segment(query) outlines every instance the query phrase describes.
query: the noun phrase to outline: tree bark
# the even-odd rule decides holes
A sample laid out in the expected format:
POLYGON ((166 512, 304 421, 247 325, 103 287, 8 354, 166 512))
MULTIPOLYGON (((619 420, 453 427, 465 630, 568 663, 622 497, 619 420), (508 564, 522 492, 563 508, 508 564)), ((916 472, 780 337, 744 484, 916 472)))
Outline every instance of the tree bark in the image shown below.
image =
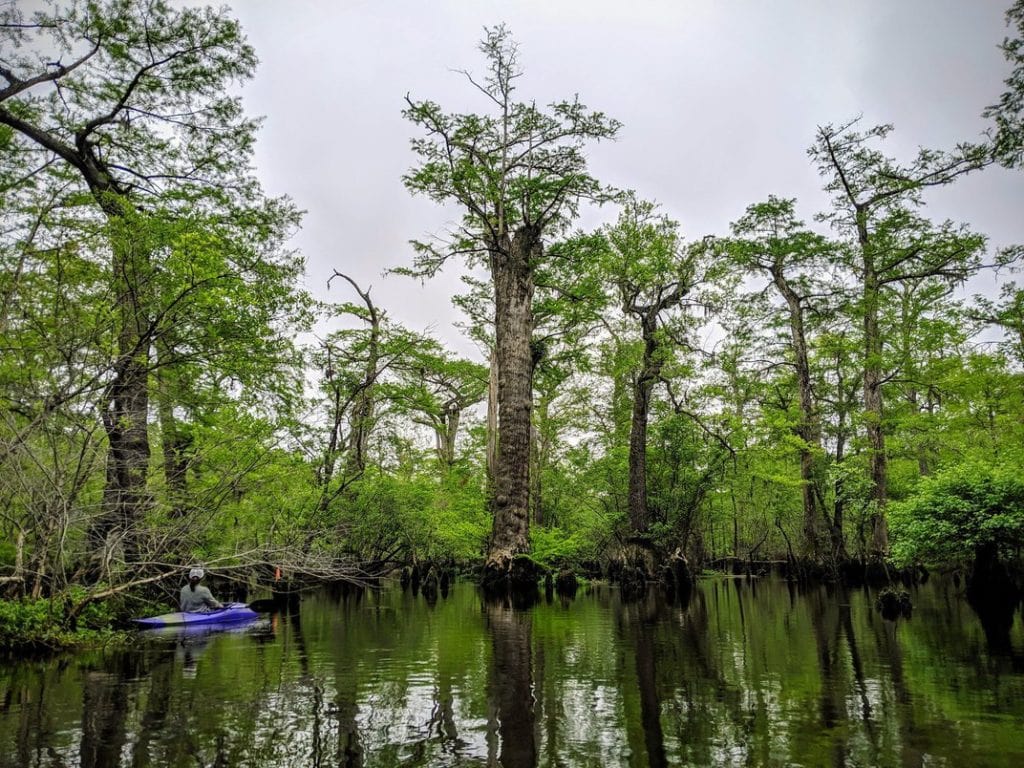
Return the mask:
POLYGON ((513 569, 515 556, 529 552, 530 445, 533 365, 530 345, 533 328, 532 302, 534 289, 534 264, 542 252, 541 232, 537 227, 525 225, 515 231, 513 238, 491 243, 490 257, 495 296, 496 360, 498 372, 497 410, 498 414, 497 447, 492 498, 493 528, 485 571, 485 581, 519 580, 513 569))
MULTIPOLYGON (((179 423, 174 413, 174 395, 171 384, 169 370, 164 359, 158 374, 158 411, 166 488, 171 518, 184 517, 187 513, 187 473, 189 465, 189 451, 191 441, 187 432, 179 423)), ((166 357, 167 352, 159 345, 162 357, 166 357)))
POLYGON ((107 388, 102 418, 109 444, 102 512, 91 526, 88 535, 94 555, 102 555, 119 537, 122 541, 126 558, 135 552, 134 527, 150 500, 146 487, 150 454, 148 429, 150 348, 148 309, 150 254, 136 236, 138 224, 125 215, 128 201, 124 196, 112 194, 107 188, 94 189, 94 193, 107 217, 111 235, 112 271, 116 314, 118 318, 117 357, 113 366, 113 378, 107 388))
POLYGON ((486 417, 487 429, 486 462, 489 491, 493 492, 495 485, 495 474, 497 462, 498 408, 498 374, 497 349, 492 347, 489 359, 489 372, 487 398, 487 413, 486 417))
POLYGON ((788 304, 792 347, 794 354, 800 409, 800 421, 796 431, 802 442, 800 449, 800 463, 804 517, 803 525, 806 554, 816 559, 821 555, 821 523, 829 524, 824 504, 823 475, 820 458, 822 454, 821 429, 812 387, 808 351, 806 339, 803 307, 800 296, 793 290, 783 273, 781 264, 776 263, 771 270, 773 281, 788 304))
POLYGON ((864 340, 865 348, 864 373, 864 406, 869 453, 872 510, 870 519, 872 536, 869 555, 873 559, 882 559, 888 552, 888 537, 885 509, 887 498, 887 462, 884 431, 882 421, 883 408, 882 381, 882 341, 878 325, 878 319, 881 284, 875 266, 873 249, 868 239, 866 213, 859 207, 857 213, 857 227, 863 267, 864 340))
POLYGON ((443 425, 441 430, 437 432, 439 458, 444 469, 448 470, 454 465, 456 456, 456 439, 461 419, 462 405, 455 399, 451 399, 445 406, 443 417, 443 425))
POLYGON ((367 294, 355 287, 367 306, 369 314, 370 332, 362 386, 354 399, 350 412, 349 442, 346 458, 346 477, 351 478, 362 474, 365 470, 369 439, 376 408, 375 393, 380 358, 380 315, 367 294))
POLYGON ((656 320, 649 316, 642 319, 644 347, 643 363, 633 385, 633 403, 629 447, 629 477, 628 500, 630 522, 633 531, 637 533, 647 533, 650 523, 647 494, 646 458, 648 419, 651 395, 659 367, 655 360, 657 343, 655 338, 656 320))

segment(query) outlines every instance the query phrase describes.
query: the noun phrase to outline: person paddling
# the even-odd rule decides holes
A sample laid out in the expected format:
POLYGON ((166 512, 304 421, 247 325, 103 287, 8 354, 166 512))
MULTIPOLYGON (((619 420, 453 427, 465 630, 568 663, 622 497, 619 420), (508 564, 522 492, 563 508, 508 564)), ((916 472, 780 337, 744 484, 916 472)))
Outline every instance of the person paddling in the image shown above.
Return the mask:
POLYGON ((180 607, 183 612, 200 613, 223 608, 222 604, 215 599, 208 588, 199 584, 205 574, 203 569, 196 567, 189 570, 189 583, 182 587, 180 594, 180 607))

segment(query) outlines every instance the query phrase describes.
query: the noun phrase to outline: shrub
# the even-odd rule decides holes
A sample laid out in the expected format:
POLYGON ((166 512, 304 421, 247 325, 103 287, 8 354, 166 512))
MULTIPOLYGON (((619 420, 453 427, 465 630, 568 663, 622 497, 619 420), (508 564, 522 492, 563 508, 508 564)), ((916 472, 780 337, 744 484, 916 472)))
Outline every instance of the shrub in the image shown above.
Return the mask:
POLYGON ((911 497, 888 507, 893 559, 900 564, 923 562, 933 564, 970 561, 981 551, 994 552, 1002 558, 1010 557, 1024 542, 1024 475, 1017 466, 992 466, 970 463, 948 468, 921 480, 911 497))
POLYGON ((49 598, 10 600, 0 600, 0 651, 52 650, 109 640, 113 635, 110 628, 114 619, 109 602, 99 601, 90 603, 81 610, 73 623, 68 621, 68 613, 72 606, 84 598, 87 591, 80 587, 71 587, 68 591, 49 598))

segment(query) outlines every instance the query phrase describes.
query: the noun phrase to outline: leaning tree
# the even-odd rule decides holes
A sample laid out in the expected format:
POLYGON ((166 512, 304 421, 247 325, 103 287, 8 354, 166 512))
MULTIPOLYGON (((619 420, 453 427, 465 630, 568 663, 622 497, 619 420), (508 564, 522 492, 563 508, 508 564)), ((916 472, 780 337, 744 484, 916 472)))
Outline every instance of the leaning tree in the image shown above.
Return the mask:
POLYGON ((799 419, 793 431, 798 436, 804 519, 804 536, 807 554, 813 557, 821 556, 820 530, 823 524, 828 530, 833 560, 842 560, 846 557, 841 518, 831 518, 826 508, 824 449, 821 416, 813 384, 808 337, 808 314, 821 309, 822 297, 832 289, 822 278, 828 276, 828 264, 836 258, 834 245, 821 235, 808 231, 795 215, 795 200, 769 196, 767 201, 749 206, 743 216, 732 224, 733 238, 729 244, 729 254, 745 272, 761 274, 771 280, 771 286, 785 304, 785 314, 789 327, 789 350, 795 375, 799 405, 799 419))

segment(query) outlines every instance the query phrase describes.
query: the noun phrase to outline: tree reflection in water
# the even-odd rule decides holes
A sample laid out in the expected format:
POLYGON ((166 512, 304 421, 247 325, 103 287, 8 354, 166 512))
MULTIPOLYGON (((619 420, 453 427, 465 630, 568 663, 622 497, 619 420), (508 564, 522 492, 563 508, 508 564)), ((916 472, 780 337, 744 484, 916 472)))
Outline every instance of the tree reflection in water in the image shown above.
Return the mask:
POLYGON ((500 739, 499 763, 504 768, 531 768, 537 764, 537 748, 535 737, 532 637, 532 615, 530 610, 513 608, 509 598, 485 601, 486 626, 492 642, 492 662, 488 688, 490 701, 490 711, 498 722, 489 724, 492 732, 495 726, 500 739))
POLYGON ((131 648, 0 665, 0 751, 0 768, 59 766, 156 768, 164 766, 504 766, 927 765, 1024 765, 1024 676, 1018 662, 1024 649, 1024 624, 1016 613, 994 630, 979 619, 956 588, 935 578, 914 593, 914 618, 888 623, 874 610, 871 592, 717 577, 698 581, 688 599, 671 599, 655 588, 640 602, 623 605, 614 586, 584 585, 574 600, 555 598, 530 607, 483 601, 472 585, 460 584, 435 605, 401 591, 309 595, 298 612, 273 615, 255 630, 194 638, 148 637, 131 648))

